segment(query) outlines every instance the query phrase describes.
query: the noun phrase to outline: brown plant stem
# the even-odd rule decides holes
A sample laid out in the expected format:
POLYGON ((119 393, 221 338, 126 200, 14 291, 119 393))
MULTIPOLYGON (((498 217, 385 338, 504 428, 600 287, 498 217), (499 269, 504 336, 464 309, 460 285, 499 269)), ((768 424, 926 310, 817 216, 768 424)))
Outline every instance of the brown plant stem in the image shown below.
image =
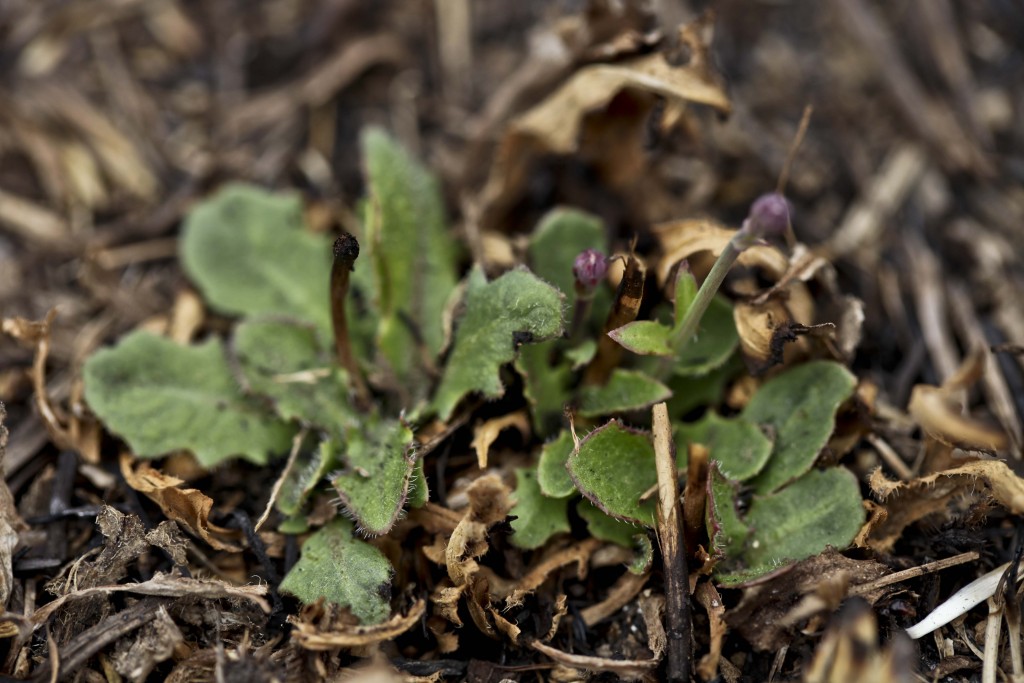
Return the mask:
POLYGON ((340 364, 346 369, 351 387, 354 393, 357 406, 362 410, 368 410, 371 404, 371 396, 351 347, 346 316, 346 302, 350 279, 350 274, 354 269, 354 263, 359 254, 359 244, 355 237, 348 233, 344 233, 335 240, 333 249, 334 257, 331 271, 330 288, 331 311, 337 358, 340 364))
POLYGON ((692 666, 691 625, 689 606, 689 586, 679 498, 675 451, 666 403, 659 403, 652 408, 652 424, 658 484, 658 516, 657 531, 663 558, 666 601, 666 626, 668 661, 667 680, 689 683, 692 666))
POLYGON ((605 323, 604 330, 598 341, 598 347, 594 357, 584 372, 583 383, 587 385, 602 385, 606 383, 613 369, 619 365, 623 349, 607 333, 634 321, 638 315, 643 295, 646 269, 634 256, 630 255, 626 259, 625 270, 617 290, 615 301, 605 323))

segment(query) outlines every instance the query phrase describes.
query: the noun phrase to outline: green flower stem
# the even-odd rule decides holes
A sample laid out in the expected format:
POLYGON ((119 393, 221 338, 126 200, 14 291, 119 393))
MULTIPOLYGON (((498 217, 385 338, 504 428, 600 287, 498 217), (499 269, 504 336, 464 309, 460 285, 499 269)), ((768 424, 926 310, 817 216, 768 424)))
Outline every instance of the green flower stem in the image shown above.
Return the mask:
POLYGON ((575 285, 575 298, 574 311, 569 333, 570 345, 572 345, 579 340, 586 327, 586 321, 589 316, 595 293, 593 289, 588 290, 578 282, 575 285))
POLYGON ((736 244, 735 236, 725 247, 700 287, 692 304, 685 314, 683 319, 670 335, 669 340, 672 347, 678 350, 694 337, 704 314, 723 282, 728 272, 742 251, 736 244))

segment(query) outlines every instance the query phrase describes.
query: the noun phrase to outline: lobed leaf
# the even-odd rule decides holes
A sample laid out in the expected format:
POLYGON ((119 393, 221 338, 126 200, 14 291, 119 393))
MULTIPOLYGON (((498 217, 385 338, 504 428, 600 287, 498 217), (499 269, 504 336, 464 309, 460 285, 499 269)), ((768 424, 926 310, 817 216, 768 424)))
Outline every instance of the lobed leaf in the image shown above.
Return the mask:
POLYGON ((259 464, 266 464, 269 455, 286 452, 294 429, 270 414, 260 405, 242 394, 228 366, 220 340, 212 339, 201 345, 187 347, 143 331, 137 331, 123 338, 115 347, 101 350, 88 359, 83 369, 86 401, 110 431, 121 436, 138 457, 156 457, 178 450, 189 449, 204 466, 211 467, 233 456, 240 456, 259 464))
POLYGON ((770 493, 810 470, 833 430, 836 412, 841 404, 851 396, 857 380, 844 366, 832 361, 812 361, 788 370, 770 380, 760 387, 744 410, 743 419, 769 428, 775 433, 775 445, 768 465, 753 482, 756 492, 763 494, 770 493))
POLYGON ((331 338, 331 319, 327 293, 331 260, 330 244, 326 237, 305 232, 301 201, 297 196, 272 194, 253 186, 232 183, 192 209, 184 221, 181 240, 181 258, 184 269, 212 307, 226 313, 241 315, 274 315, 287 316, 312 323, 325 338, 331 338))
POLYGON ((639 502, 640 496, 656 483, 653 445, 647 434, 626 428, 616 419, 588 434, 581 442, 578 452, 570 456, 567 467, 576 487, 592 502, 604 512, 618 519, 653 526, 655 515, 654 501, 639 502))
POLYGON ((386 534, 395 523, 408 496, 415 460, 412 453, 413 435, 410 429, 400 421, 367 416, 360 426, 346 430, 344 444, 332 442, 335 449, 343 449, 344 469, 333 477, 332 482, 347 513, 356 521, 361 532, 372 535, 386 534))
POLYGON ((307 539, 302 548, 301 557, 280 583, 280 590, 295 596, 305 604, 310 604, 321 598, 347 608, 364 624, 380 623, 390 615, 389 599, 393 570, 387 559, 377 548, 354 536, 352 522, 343 518, 335 518, 307 539))
POLYGON ((557 290, 526 270, 518 269, 506 273, 492 282, 481 284, 480 277, 471 274, 466 296, 466 309, 455 335, 454 347, 434 398, 434 407, 442 420, 448 420, 460 400, 468 393, 479 392, 488 398, 499 398, 505 390, 500 378, 501 366, 515 359, 519 344, 540 342, 562 334, 562 296, 557 290))
POLYGON ((556 534, 571 531, 567 513, 568 499, 547 497, 543 494, 537 480, 537 471, 532 468, 518 468, 516 472, 515 504, 509 514, 518 517, 511 522, 514 533, 510 540, 515 546, 526 549, 532 549, 540 547, 550 538, 556 534))

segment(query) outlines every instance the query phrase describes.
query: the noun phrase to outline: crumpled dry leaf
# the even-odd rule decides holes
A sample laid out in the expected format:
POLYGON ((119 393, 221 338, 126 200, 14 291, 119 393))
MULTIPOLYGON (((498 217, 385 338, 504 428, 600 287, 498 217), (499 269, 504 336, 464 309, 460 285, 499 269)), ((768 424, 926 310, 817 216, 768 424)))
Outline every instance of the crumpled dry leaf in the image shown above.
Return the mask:
POLYGON ((659 98, 666 98, 674 114, 666 119, 675 122, 688 103, 708 105, 723 113, 730 112, 730 101, 706 59, 707 49, 697 28, 710 22, 707 16, 682 29, 679 36, 690 50, 691 60, 682 66, 673 65, 668 54, 657 51, 608 63, 588 64, 578 69, 553 93, 510 123, 497 154, 497 158, 482 194, 484 207, 481 219, 484 229, 492 229, 505 209, 513 205, 526 187, 534 160, 545 155, 570 155, 589 145, 600 149, 599 158, 595 159, 610 186, 637 183, 645 163, 643 141, 650 114, 659 98), (608 116, 598 116, 605 110, 608 116))
POLYGON ((121 472, 127 483, 135 490, 145 495, 159 505, 168 518, 182 524, 209 544, 212 548, 234 552, 241 552, 241 547, 229 539, 238 538, 239 532, 221 527, 208 521, 213 505, 213 500, 197 489, 179 488, 183 480, 163 474, 147 463, 140 463, 137 469, 132 470, 132 456, 126 453, 120 457, 121 472))
POLYGON ((964 415, 959 395, 980 378, 984 370, 986 351, 977 347, 964 361, 963 366, 940 387, 921 384, 914 386, 907 410, 929 436, 946 445, 968 449, 998 451, 1008 447, 1007 435, 1000 429, 990 426, 964 415))
MULTIPOLYGON (((775 651, 790 641, 793 632, 781 622, 786 615, 804 596, 816 592, 821 582, 830 580, 838 573, 843 572, 848 585, 863 584, 878 578, 890 571, 885 565, 871 560, 853 560, 830 548, 822 553, 747 583, 740 604, 726 614, 726 623, 741 634, 758 651, 775 651)), ((879 598, 879 594, 867 597, 879 598)))
POLYGON ((426 610, 426 601, 420 599, 412 606, 406 615, 396 614, 386 622, 367 626, 359 625, 351 625, 334 630, 321 630, 315 623, 290 615, 287 620, 295 626, 291 636, 299 646, 307 650, 324 651, 340 648, 353 648, 367 646, 394 639, 417 624, 426 610))
POLYGON ((184 642, 184 636, 169 614, 165 606, 159 605, 154 619, 146 624, 130 638, 118 641, 111 658, 115 671, 134 683, 141 683, 146 680, 155 667, 172 656, 176 647, 184 642))
POLYGON ((0 330, 35 350, 32 371, 32 377, 35 405, 54 443, 61 449, 72 449, 74 444, 67 431, 66 420, 59 412, 59 408, 50 401, 46 386, 46 363, 50 346, 50 329, 58 309, 52 308, 42 321, 33 321, 23 318, 4 318, 0 324, 0 330))
POLYGON ((530 434, 530 428, 528 416, 526 410, 521 410, 499 417, 490 419, 475 426, 472 447, 477 452, 478 465, 482 470, 487 467, 488 456, 490 447, 497 438, 500 432, 510 427, 516 427, 524 439, 528 438, 530 434))
POLYGON ((648 647, 651 651, 655 659, 660 659, 664 656, 668 643, 663 621, 665 606, 665 596, 653 594, 649 589, 637 600, 648 632, 648 647))
MULTIPOLYGON (((737 231, 711 219, 699 218, 672 221, 656 225, 651 229, 661 247, 662 257, 656 270, 659 283, 665 285, 675 264, 684 259, 688 260, 694 273, 703 275, 711 267, 711 260, 718 257, 737 231), (707 251, 711 256, 704 271, 694 261, 694 256, 707 251)), ((737 262, 742 266, 761 269, 774 281, 778 281, 789 271, 789 262, 786 256, 776 248, 768 246, 753 246, 740 253, 737 262)))
POLYGON ((596 539, 589 538, 551 553, 528 571, 522 578, 505 586, 495 585, 492 580, 492 591, 496 597, 506 599, 506 608, 521 605, 525 597, 533 592, 539 587, 556 571, 563 567, 575 564, 578 578, 582 580, 586 575, 588 563, 591 557, 603 544, 596 539))
POLYGON ((864 541, 865 545, 880 552, 889 552, 907 526, 936 513, 947 517, 951 512, 948 505, 955 499, 979 499, 989 496, 1013 514, 1024 514, 1024 480, 1016 475, 1004 461, 984 460, 974 462, 906 482, 891 481, 878 468, 869 477, 868 482, 874 494, 884 506, 885 516, 877 520, 869 520, 870 529, 864 541))
POLYGON ((6 414, 4 404, 0 401, 0 612, 4 611, 11 593, 13 577, 12 559, 14 550, 18 542, 19 537, 18 532, 27 529, 27 526, 17 513, 11 493, 6 483, 4 464, 8 434, 4 421, 6 414))

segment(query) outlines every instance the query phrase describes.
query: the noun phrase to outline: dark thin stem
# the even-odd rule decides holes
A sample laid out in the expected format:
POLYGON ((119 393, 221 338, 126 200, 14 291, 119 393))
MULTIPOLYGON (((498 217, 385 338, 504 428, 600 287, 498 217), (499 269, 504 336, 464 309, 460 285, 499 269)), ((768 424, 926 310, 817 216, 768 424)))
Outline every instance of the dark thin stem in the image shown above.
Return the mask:
POLYGON ((354 268, 354 263, 359 254, 359 246, 355 236, 345 233, 334 242, 334 258, 331 271, 330 296, 332 317, 337 357, 340 364, 346 369, 351 387, 355 394, 357 406, 363 410, 367 410, 371 404, 370 393, 353 353, 349 336, 346 313, 346 303, 349 286, 350 274, 354 268))
POLYGON ((692 631, 689 601, 689 584, 679 498, 675 451, 666 403, 660 403, 652 408, 652 429, 654 440, 659 499, 657 529, 663 560, 666 602, 666 629, 668 658, 667 681, 689 683, 692 666, 692 631))

